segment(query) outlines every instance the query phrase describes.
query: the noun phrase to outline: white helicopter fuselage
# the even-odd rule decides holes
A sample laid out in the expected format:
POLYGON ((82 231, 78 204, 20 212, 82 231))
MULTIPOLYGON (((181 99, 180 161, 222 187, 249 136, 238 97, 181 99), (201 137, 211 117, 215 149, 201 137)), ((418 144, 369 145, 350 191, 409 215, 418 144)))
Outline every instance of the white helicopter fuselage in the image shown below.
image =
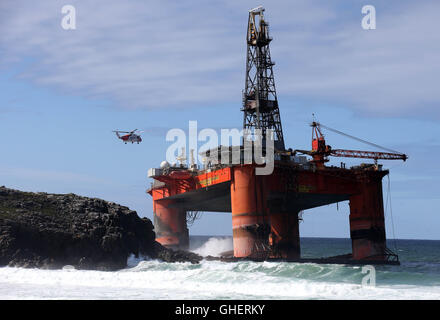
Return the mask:
POLYGON ((120 133, 116 131, 116 133, 117 137, 123 141, 124 141, 125 144, 129 142, 134 143, 134 142, 138 143, 142 141, 142 139, 139 135, 132 133, 130 133, 122 136, 118 134, 120 133))

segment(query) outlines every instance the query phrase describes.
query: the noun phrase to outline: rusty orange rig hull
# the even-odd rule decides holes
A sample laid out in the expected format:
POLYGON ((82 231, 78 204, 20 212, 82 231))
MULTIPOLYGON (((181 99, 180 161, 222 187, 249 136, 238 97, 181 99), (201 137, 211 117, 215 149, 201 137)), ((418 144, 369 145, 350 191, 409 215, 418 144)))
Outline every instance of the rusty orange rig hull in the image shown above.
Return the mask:
POLYGON ((215 170, 192 172, 182 169, 150 175, 156 182, 148 192, 152 197, 157 241, 167 247, 184 249, 188 248, 189 242, 188 231, 185 218, 188 211, 232 212, 232 225, 234 257, 259 260, 274 259, 283 259, 289 261, 300 261, 299 211, 348 200, 350 204, 349 220, 352 243, 352 253, 338 259, 332 258, 322 262, 348 263, 352 262, 369 263, 398 263, 398 258, 387 249, 386 242, 382 188, 382 178, 389 172, 375 167, 349 169, 332 167, 324 167, 318 170, 312 167, 302 167, 290 162, 276 161, 273 173, 269 175, 255 175, 255 165, 234 165, 215 170))

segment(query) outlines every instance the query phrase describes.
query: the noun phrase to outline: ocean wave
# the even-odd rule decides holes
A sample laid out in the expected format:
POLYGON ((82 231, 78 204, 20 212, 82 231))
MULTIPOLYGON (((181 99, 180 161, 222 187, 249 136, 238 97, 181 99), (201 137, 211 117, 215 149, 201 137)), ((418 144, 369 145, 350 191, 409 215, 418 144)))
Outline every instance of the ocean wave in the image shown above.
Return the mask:
POLYGON ((294 264, 274 262, 241 262, 227 263, 216 261, 203 261, 198 265, 187 263, 166 263, 154 260, 138 261, 136 266, 116 272, 89 271, 68 269, 64 270, 46 270, 15 268, 0 268, 0 299, 7 299, 138 299, 440 299, 440 286, 390 285, 363 286, 361 269, 339 265, 294 264), (346 280, 341 279, 348 275, 346 280))
MULTIPOLYGON (((430 247, 431 259, 424 250, 419 256, 428 261, 419 261, 417 255, 403 256, 404 260, 400 266, 375 266, 376 286, 362 286, 364 275, 362 266, 356 266, 329 264, 274 262, 254 262, 250 261, 228 262, 202 260, 201 264, 181 263, 168 263, 143 257, 128 257, 128 268, 115 272, 77 270, 70 266, 57 270, 43 270, 5 267, 0 269, 0 299, 264 299, 431 299, 440 299, 439 262, 430 247)), ((190 250, 204 256, 219 256, 222 252, 232 250, 232 237, 206 237, 190 250)), ((313 240, 308 248, 310 253, 326 251, 332 253, 331 244, 313 240)), ((408 248, 416 246, 418 242, 409 242, 408 248)))
POLYGON ((191 250, 194 252, 204 257, 209 256, 219 257, 222 253, 233 250, 233 242, 231 237, 211 237, 204 243, 199 247, 195 249, 191 250))

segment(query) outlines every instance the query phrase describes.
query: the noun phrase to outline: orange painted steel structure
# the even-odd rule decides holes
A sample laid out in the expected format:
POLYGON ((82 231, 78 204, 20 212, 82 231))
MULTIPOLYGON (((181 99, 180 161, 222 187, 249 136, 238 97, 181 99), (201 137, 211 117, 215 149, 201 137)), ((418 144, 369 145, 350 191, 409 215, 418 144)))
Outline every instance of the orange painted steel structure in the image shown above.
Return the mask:
POLYGON ((289 260, 298 260, 300 256, 300 245, 298 213, 302 210, 347 200, 350 204, 350 213, 349 217, 352 242, 352 260, 365 260, 384 261, 388 259, 388 252, 386 246, 382 189, 382 178, 389 172, 374 169, 376 167, 352 169, 325 167, 319 170, 313 169, 306 170, 289 162, 277 161, 272 175, 255 175, 255 165, 237 165, 176 179, 172 178, 168 175, 160 175, 154 178, 165 183, 148 191, 153 196, 157 240, 164 245, 176 248, 188 248, 188 231, 185 218, 186 211, 232 212, 232 221, 234 252, 235 257, 259 259, 281 258, 289 260))

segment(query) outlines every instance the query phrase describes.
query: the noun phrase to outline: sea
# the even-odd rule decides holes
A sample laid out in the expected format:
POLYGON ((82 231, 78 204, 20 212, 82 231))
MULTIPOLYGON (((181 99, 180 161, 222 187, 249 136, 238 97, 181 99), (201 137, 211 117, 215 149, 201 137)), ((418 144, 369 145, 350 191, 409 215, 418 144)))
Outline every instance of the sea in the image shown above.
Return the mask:
MULTIPOLYGON (((81 299, 94 300, 98 299, 195 300, 248 300, 281 300, 310 299, 387 300, 440 299, 440 241, 428 240, 388 240, 388 247, 398 254, 401 262, 400 266, 358 266, 338 264, 297 263, 281 262, 227 262, 203 260, 200 264, 182 263, 167 263, 149 259, 129 257, 127 268, 114 272, 76 270, 71 265, 59 270, 46 270, 6 267, 0 268, 0 299, 81 299)), ((351 239, 321 238, 301 238, 302 258, 315 258, 332 256, 351 252, 351 239)), ((190 236, 190 250, 204 256, 218 256, 223 252, 232 250, 232 236, 190 236)))

